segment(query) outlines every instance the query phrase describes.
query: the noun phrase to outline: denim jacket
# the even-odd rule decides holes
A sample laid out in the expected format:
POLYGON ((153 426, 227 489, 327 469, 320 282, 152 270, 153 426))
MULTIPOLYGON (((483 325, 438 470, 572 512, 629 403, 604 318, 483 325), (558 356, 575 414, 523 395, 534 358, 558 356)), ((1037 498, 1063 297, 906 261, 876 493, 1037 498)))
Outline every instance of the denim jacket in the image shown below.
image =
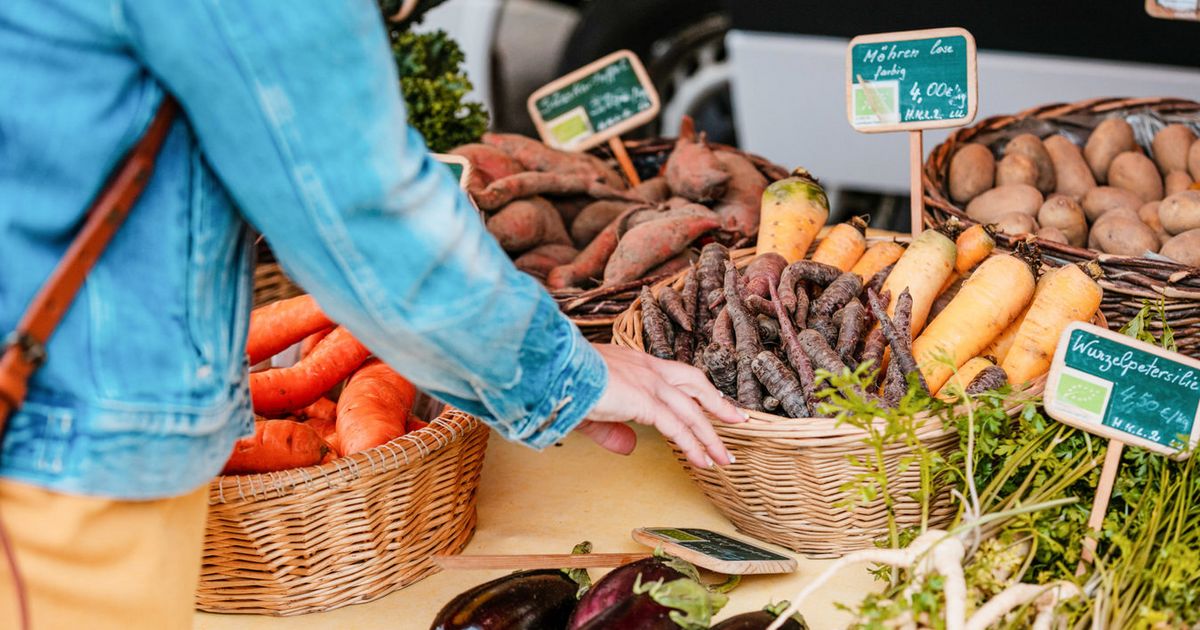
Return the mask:
POLYGON ((481 418, 506 437, 539 448, 553 443, 579 423, 606 387, 607 373, 600 357, 533 279, 517 271, 489 234, 445 167, 431 158, 418 134, 408 127, 383 24, 372 0, 285 2, 272 0, 7 0, 0 2, 0 335, 9 332, 78 229, 84 211, 122 155, 137 141, 167 90, 180 101, 186 119, 175 122, 145 193, 94 269, 48 346, 48 360, 34 376, 27 401, 11 421, 0 459, 0 475, 64 492, 137 499, 177 495, 201 485, 219 471, 235 439, 252 431, 244 348, 251 290, 250 225, 267 239, 287 273, 376 354, 424 390, 481 418))

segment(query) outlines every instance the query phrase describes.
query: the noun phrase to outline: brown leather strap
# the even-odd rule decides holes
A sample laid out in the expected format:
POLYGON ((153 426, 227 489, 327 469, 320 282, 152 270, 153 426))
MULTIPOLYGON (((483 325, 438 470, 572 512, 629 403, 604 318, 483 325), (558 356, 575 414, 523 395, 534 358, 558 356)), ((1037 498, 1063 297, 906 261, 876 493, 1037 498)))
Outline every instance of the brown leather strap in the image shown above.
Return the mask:
POLYGON ((4 339, 3 354, 0 358, 0 441, 3 437, 9 416, 24 402, 28 380, 45 358, 45 345, 82 286, 85 278, 131 210, 151 177, 155 161, 179 107, 170 95, 166 95, 145 133, 110 178, 88 211, 82 228, 18 322, 17 328, 4 339))

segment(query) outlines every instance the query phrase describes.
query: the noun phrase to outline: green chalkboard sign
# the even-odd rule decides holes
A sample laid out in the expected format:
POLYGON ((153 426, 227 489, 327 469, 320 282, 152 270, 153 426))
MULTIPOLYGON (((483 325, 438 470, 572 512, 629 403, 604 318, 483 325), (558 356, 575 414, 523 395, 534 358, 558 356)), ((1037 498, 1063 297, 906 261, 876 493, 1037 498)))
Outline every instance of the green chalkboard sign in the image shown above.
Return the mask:
POLYGON ((435 153, 434 157, 449 168, 452 175, 462 188, 466 189, 467 181, 471 172, 471 166, 469 160, 463 157, 458 155, 435 153))
POLYGON ((657 93, 637 56, 628 50, 613 53, 568 74, 536 90, 528 99, 527 106, 543 141, 559 149, 585 150, 652 120, 657 115, 660 106, 657 93))
POLYGON ((633 538, 644 545, 661 547, 667 552, 707 569, 729 574, 751 574, 786 573, 796 570, 796 561, 789 557, 758 545, 706 529, 696 528, 639 528, 633 531, 633 538))
POLYGON ((1091 324, 1075 323, 1068 327, 1059 342, 1047 381, 1044 397, 1046 410, 1052 417, 1095 434, 1169 455, 1188 454, 1200 434, 1200 362, 1091 324))
POLYGON ((959 27, 865 35, 851 39, 847 54, 847 112, 850 123, 857 131, 878 132, 961 126, 974 120, 977 104, 977 78, 975 42, 970 33, 959 27))

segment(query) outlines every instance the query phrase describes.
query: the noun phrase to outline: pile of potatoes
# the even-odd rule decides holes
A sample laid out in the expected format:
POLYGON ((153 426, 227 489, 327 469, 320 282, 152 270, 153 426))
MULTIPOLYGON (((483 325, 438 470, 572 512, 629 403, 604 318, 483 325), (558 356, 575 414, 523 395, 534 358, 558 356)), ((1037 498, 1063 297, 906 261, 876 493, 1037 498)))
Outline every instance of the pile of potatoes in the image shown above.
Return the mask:
POLYGON ((1189 126, 1173 123, 1155 133, 1149 155, 1136 143, 1132 127, 1122 118, 1109 118, 1095 128, 1082 150, 1065 136, 1057 134, 1042 138, 1026 132, 1011 139, 1004 147, 999 161, 988 146, 967 142, 952 157, 949 173, 949 198, 964 208, 969 219, 995 225, 998 230, 1010 235, 1034 234, 1041 239, 1123 256, 1141 256, 1151 251, 1188 266, 1200 266, 1200 184, 1200 141, 1189 126))

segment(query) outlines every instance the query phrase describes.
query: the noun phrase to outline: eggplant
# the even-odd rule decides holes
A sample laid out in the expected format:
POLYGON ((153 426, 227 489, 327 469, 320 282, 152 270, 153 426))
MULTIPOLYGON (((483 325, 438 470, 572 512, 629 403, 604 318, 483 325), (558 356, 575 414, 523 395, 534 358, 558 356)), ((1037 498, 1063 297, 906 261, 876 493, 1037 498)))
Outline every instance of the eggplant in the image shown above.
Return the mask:
POLYGON ((671 609, 660 605, 649 597, 643 595, 627 598, 604 610, 580 627, 580 630, 681 630, 680 626, 670 617, 671 609))
POLYGON ((562 571, 552 570, 533 570, 511 574, 474 587, 458 595, 444 606, 434 619, 431 630, 557 630, 565 629, 577 602, 576 595, 579 585, 562 571))
POLYGON ((568 624, 568 630, 578 630, 593 618, 607 609, 632 596, 633 587, 639 579, 644 583, 660 580, 670 581, 686 577, 698 579, 698 575, 691 565, 679 559, 654 556, 620 566, 607 574, 592 586, 580 599, 568 624))
MULTIPOLYGON (((777 605, 765 607, 763 610, 740 614, 725 620, 711 627, 711 630, 766 630, 788 606, 788 602, 784 601, 777 605)), ((782 624, 779 630, 808 630, 808 626, 802 617, 797 613, 782 624)))
POLYGON ((713 616, 727 602, 727 597, 721 593, 712 592, 698 581, 688 577, 683 577, 669 581, 661 579, 649 583, 643 582, 640 573, 627 596, 593 616, 579 627, 580 630, 672 630, 708 628, 713 616))

